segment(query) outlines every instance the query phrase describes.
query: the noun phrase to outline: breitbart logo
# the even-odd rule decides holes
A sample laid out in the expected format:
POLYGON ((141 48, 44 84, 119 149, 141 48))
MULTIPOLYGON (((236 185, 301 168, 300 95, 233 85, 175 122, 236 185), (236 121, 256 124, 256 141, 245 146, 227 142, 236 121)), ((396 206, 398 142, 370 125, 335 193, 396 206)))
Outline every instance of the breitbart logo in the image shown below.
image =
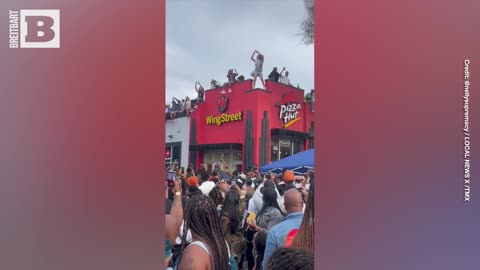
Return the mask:
POLYGON ((9 48, 60 48, 60 10, 18 10, 20 11, 9 10, 9 48))

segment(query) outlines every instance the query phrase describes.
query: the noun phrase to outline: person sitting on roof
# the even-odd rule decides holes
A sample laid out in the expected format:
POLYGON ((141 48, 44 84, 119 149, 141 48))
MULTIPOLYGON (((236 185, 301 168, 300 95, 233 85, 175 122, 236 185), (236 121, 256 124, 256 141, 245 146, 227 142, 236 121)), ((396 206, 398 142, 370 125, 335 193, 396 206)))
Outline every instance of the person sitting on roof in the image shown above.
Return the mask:
POLYGON ((314 100, 314 89, 312 89, 305 97, 305 101, 308 102, 312 103, 314 100))
POLYGON ((211 82, 211 87, 213 88, 217 88, 222 86, 219 82, 214 79, 212 79, 211 82))
POLYGON ((236 69, 229 69, 228 73, 227 74, 228 82, 225 84, 229 86, 228 92, 232 92, 231 88, 232 84, 236 82, 236 78, 238 75, 238 73, 236 69))

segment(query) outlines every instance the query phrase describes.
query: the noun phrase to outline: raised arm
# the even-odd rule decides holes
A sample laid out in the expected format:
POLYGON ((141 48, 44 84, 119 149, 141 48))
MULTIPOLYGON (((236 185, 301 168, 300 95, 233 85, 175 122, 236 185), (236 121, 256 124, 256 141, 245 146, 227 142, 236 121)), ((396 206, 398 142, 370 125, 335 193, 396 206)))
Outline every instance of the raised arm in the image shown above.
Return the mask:
POLYGON ((255 61, 255 57, 254 59, 255 54, 259 51, 255 50, 252 54, 251 59, 253 61, 255 61))
POLYGON ((198 93, 199 91, 199 87, 204 87, 199 83, 201 82, 196 81, 195 84, 195 89, 198 93))
POLYGON ((181 198, 180 189, 180 185, 178 181, 176 179, 174 182, 173 191, 175 192, 175 196, 174 200, 170 214, 171 216, 175 217, 179 224, 181 224, 183 220, 183 208, 181 198))
POLYGON ((175 180, 173 190, 175 193, 175 197, 172 206, 170 214, 166 216, 166 230, 167 238, 172 242, 170 243, 175 243, 175 240, 180 228, 183 221, 183 209, 180 191, 179 183, 175 180))
POLYGON ((224 160, 221 160, 222 164, 223 164, 225 169, 225 173, 230 176, 232 175, 232 173, 229 166, 228 165, 224 160))
POLYGON ((284 66, 280 73, 281 76, 285 70, 285 68, 284 66))

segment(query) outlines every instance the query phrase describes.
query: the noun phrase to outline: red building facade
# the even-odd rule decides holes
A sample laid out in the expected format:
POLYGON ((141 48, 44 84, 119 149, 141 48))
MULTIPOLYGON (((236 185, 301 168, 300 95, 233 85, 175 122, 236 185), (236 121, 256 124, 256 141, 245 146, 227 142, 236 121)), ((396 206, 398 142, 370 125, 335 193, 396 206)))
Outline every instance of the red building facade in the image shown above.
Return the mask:
POLYGON ((228 92, 228 87, 215 88, 205 91, 205 102, 199 104, 198 108, 191 114, 189 155, 191 163, 198 167, 203 163, 211 170, 216 162, 223 160, 234 169, 241 171, 247 170, 253 166, 261 166, 271 162, 308 149, 313 147, 313 115, 312 104, 304 101, 304 90, 267 80, 266 85, 267 90, 251 88, 252 80, 246 80, 232 85, 232 91, 228 92))

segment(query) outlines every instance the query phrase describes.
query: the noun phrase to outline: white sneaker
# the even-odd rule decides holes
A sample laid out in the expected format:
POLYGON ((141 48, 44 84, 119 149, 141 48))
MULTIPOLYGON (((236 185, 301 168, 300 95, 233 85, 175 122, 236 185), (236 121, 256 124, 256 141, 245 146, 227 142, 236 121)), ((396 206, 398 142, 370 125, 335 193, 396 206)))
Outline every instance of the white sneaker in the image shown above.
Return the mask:
POLYGON ((223 90, 219 93, 224 94, 226 93, 225 90, 223 90))
POLYGON ((231 90, 230 88, 228 91, 229 93, 233 91, 231 90))

